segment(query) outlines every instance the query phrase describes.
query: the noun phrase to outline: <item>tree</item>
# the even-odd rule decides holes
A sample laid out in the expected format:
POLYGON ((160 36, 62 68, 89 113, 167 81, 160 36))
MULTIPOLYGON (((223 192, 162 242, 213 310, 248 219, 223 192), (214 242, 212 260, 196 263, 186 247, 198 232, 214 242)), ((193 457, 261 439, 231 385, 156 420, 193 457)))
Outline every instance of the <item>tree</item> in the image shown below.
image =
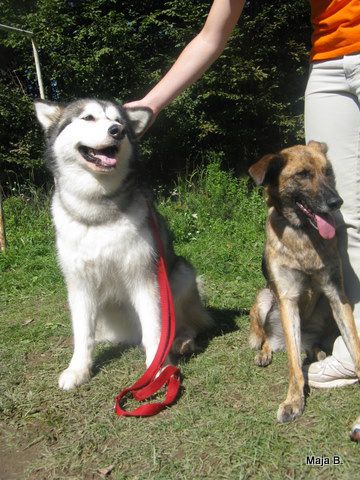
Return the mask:
MULTIPOLYGON (((310 38, 309 9, 307 1, 253 0, 246 4, 243 15, 223 55, 205 75, 163 112, 144 140, 143 151, 151 172, 166 182, 176 172, 206 159, 211 151, 223 154, 226 164, 240 171, 262 154, 302 140, 302 99, 306 81, 308 43, 310 38)), ((136 2, 115 0, 2 0, 2 22, 32 31, 36 34, 48 98, 64 101, 83 96, 114 98, 124 101, 139 98, 165 73, 183 47, 202 28, 210 3, 203 0, 184 0, 136 2)), ((26 38, 13 34, 0 33, 0 122, 7 127, 2 130, 0 141, 0 169, 3 183, 31 181, 39 185, 48 179, 41 162, 42 134, 35 124, 32 101, 38 94, 30 44, 26 38)))

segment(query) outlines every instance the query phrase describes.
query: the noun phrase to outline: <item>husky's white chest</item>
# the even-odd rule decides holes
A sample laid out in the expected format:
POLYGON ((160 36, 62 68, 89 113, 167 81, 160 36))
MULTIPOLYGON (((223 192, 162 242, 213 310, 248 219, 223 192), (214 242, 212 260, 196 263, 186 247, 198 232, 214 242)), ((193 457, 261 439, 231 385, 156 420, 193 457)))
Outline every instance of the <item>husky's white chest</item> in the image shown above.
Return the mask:
POLYGON ((61 266, 67 281, 83 281, 91 288, 109 292, 116 290, 134 288, 136 283, 147 277, 152 270, 153 258, 153 240, 146 221, 146 211, 140 211, 135 215, 131 213, 120 216, 116 221, 98 225, 88 226, 74 219, 54 201, 53 212, 57 235, 57 247, 61 266))

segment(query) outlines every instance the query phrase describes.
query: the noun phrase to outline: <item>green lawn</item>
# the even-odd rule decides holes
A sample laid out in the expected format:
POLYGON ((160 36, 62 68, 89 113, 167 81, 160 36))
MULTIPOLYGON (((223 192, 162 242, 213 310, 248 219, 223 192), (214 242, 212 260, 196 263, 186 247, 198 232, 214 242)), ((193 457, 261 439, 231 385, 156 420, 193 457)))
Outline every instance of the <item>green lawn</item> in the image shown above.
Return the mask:
POLYGON ((191 260, 205 279, 209 306, 217 323, 215 332, 202 340, 204 351, 181 364, 184 389, 177 403, 155 417, 146 419, 118 418, 113 411, 113 398, 121 388, 130 385, 144 370, 144 355, 139 348, 122 349, 103 346, 97 348, 95 363, 95 375, 88 384, 70 392, 57 389, 57 374, 66 367, 71 355, 71 329, 64 285, 56 261, 53 230, 49 216, 49 202, 42 194, 13 196, 4 202, 9 245, 7 253, 0 255, 0 321, 1 325, 0 364, 0 479, 57 479, 100 479, 111 466, 110 479, 260 479, 357 478, 360 466, 359 447, 349 441, 347 435, 352 422, 359 413, 358 387, 328 391, 311 391, 303 417, 291 424, 281 425, 276 423, 276 412, 287 391, 286 353, 275 354, 273 363, 263 370, 253 364, 254 353, 248 348, 248 312, 257 290, 263 283, 260 266, 264 234, 265 209, 259 191, 249 190, 246 180, 237 180, 214 163, 190 179, 179 181, 173 192, 165 197, 159 193, 159 207, 168 219, 175 236, 177 252, 191 260), (318 467, 305 465, 306 455, 341 456, 341 465, 318 467))

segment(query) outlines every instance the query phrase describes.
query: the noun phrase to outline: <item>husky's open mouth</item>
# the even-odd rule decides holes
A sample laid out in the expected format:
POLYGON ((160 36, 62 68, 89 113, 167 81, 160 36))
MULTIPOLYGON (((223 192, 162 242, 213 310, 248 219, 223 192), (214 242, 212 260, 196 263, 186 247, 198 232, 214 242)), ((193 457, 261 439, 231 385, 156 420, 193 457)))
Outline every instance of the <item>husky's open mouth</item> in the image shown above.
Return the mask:
POLYGON ((318 230, 320 235, 325 239, 331 239, 336 235, 335 222, 333 216, 329 213, 320 213, 322 215, 316 214, 309 209, 309 207, 305 206, 300 202, 296 202, 297 205, 302 212, 307 216, 309 221, 312 226, 318 230))
POLYGON ((110 170, 116 167, 117 162, 118 146, 113 146, 107 147, 103 149, 95 149, 88 147, 84 146, 80 146, 79 151, 82 156, 86 161, 94 164, 98 167, 104 170, 110 170))

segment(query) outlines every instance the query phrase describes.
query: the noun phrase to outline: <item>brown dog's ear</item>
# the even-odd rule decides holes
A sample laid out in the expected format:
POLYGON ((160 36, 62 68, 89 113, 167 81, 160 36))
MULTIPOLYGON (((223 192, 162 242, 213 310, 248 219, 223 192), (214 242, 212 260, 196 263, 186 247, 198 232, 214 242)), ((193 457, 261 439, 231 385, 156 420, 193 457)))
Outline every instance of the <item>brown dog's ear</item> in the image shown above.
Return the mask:
POLYGON ((323 142, 321 142, 310 140, 307 145, 308 146, 312 148, 325 155, 327 153, 328 149, 327 144, 323 142))
POLYGON ((258 186, 262 185, 266 185, 274 182, 278 176, 281 169, 284 163, 283 157, 279 154, 267 154, 249 168, 248 172, 258 186))

